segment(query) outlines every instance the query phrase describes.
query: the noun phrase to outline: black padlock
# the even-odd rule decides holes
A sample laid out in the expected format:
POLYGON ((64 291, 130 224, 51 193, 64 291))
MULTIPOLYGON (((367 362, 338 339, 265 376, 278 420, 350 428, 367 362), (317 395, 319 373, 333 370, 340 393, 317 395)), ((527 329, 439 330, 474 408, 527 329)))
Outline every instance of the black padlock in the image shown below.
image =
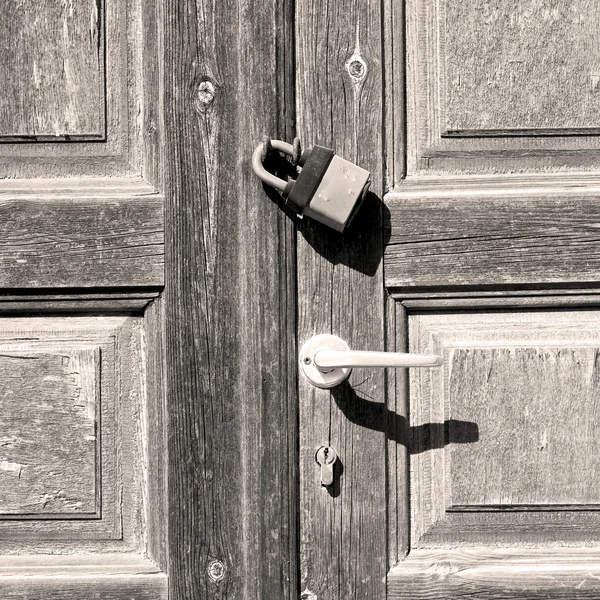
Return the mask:
MULTIPOLYGON (((288 204, 300 217, 308 216, 340 232, 347 227, 358 210, 368 190, 370 183, 370 173, 336 155, 333 150, 317 145, 302 153, 298 165, 296 179, 291 178, 286 182, 265 170, 263 163, 266 148, 261 143, 254 152, 252 162, 254 172, 266 184, 280 191, 288 204)), ((271 140, 272 148, 292 156, 295 150, 291 144, 277 140, 271 140)))

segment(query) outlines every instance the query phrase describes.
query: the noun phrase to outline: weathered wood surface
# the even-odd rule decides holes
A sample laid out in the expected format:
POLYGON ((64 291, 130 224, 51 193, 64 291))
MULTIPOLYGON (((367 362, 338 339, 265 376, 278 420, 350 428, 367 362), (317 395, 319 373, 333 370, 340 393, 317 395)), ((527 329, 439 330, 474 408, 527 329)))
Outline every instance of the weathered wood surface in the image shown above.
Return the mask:
POLYGON ((42 116, 60 112, 62 101, 70 112, 84 111, 84 119, 93 119, 95 109, 100 110, 100 132, 104 142, 75 134, 58 138, 38 135, 12 142, 15 138, 0 138, 0 175, 7 178, 50 177, 107 177, 141 175, 150 183, 160 188, 162 179, 163 119, 162 95, 163 83, 162 4, 135 0, 64 2, 53 0, 40 5, 30 0, 6 3, 2 26, 15 34, 11 37, 0 35, 0 78, 9 74, 14 78, 3 89, 9 90, 0 101, 11 102, 11 90, 22 90, 31 74, 31 64, 23 82, 23 73, 12 74, 14 69, 38 57, 38 62, 51 61, 44 73, 40 73, 40 89, 49 90, 43 106, 7 106, 8 126, 16 120, 16 108, 23 109, 24 118, 36 121, 36 112, 42 116), (87 58, 98 62, 97 85, 93 87, 89 72, 80 68, 87 58), (66 20, 68 40, 80 31, 82 39, 65 48, 63 24, 66 20), (22 41, 15 60, 14 39, 25 34, 36 37, 22 41), (92 30, 94 19, 102 33, 100 40, 92 30), (12 58, 13 62, 3 72, 3 62, 12 58), (58 57, 55 48, 67 56, 65 61, 58 57), (52 41, 43 39, 53 32, 57 32, 52 41), (13 19, 6 15, 17 11, 19 18, 13 19), (65 77, 72 85, 63 85, 65 77))
POLYGON ((0 285, 4 288, 72 288, 158 286, 164 283, 164 222, 162 197, 146 184, 138 180, 126 179, 106 184, 100 179, 71 181, 67 183, 47 180, 8 182, 0 183, 0 285))
POLYGON ((3 556, 0 560, 0 592, 3 598, 14 600, 41 600, 48 598, 55 600, 81 600, 82 598, 100 600, 167 600, 167 576, 161 572, 153 562, 137 554, 123 554, 106 553, 101 555, 80 554, 73 556, 51 555, 35 555, 3 556))
POLYGON ((167 179, 167 249, 165 303, 166 396, 168 400, 169 538, 169 588, 172 599, 225 598, 298 598, 297 571, 297 416, 295 324, 295 244, 293 224, 262 187, 249 166, 252 153, 264 134, 287 140, 293 139, 293 4, 268 0, 257 5, 240 0, 168 0, 165 5, 165 104, 167 179))
MULTIPOLYGON (((596 367, 599 252, 599 179, 591 173, 600 165, 598 147, 596 48, 592 48, 598 14, 587 0, 566 4, 557 1, 476 3, 408 0, 403 8, 388 6, 386 37, 390 41, 405 32, 405 57, 386 47, 387 145, 391 191, 385 198, 390 212, 385 259, 385 282, 399 302, 388 318, 400 348, 408 339, 410 352, 442 353, 445 365, 438 371, 410 371, 410 408, 403 407, 407 387, 396 373, 397 415, 411 417, 403 437, 410 449, 410 553, 388 575, 388 596, 390 600, 598 598, 600 517, 594 487, 595 475, 596 367)), ((390 478, 390 491, 405 484, 406 458, 389 453, 399 479, 390 478)), ((408 523, 401 509, 396 523, 408 523)))
POLYGON ((600 344, 600 318, 597 310, 534 311, 524 310, 486 312, 476 309, 471 311, 417 313, 409 317, 410 352, 444 355, 444 367, 434 370, 411 370, 411 406, 411 548, 445 545, 489 545, 589 543, 600 540, 600 518, 594 486, 597 452, 593 425, 597 420, 597 350, 600 344))
POLYGON ((159 291, 141 289, 133 292, 123 291, 115 291, 107 293, 97 293, 92 290, 88 293, 71 293, 66 289, 64 294, 0 294, 0 311, 5 314, 13 314, 17 315, 75 313, 98 314, 108 315, 117 313, 121 315, 127 314, 138 315, 142 314, 145 308, 159 296, 159 291))
POLYGON ((140 130, 133 129, 133 135, 141 137, 141 169, 144 180, 159 190, 164 190, 164 96, 162 92, 164 83, 164 2, 144 2, 142 8, 141 22, 143 26, 138 34, 142 36, 141 53, 141 72, 143 76, 141 88, 143 109, 142 114, 143 121, 140 125, 140 130))
POLYGON ((452 186, 447 188, 390 193, 387 200, 390 213, 390 239, 386 251, 386 285, 408 291, 427 288, 432 289, 472 286, 492 288, 499 286, 552 286, 585 285, 596 281, 600 265, 600 256, 598 191, 587 193, 585 189, 556 193, 549 187, 545 192, 502 188, 486 193, 452 186))
MULTIPOLYGON (((314 334, 333 333, 345 339, 353 349, 384 350, 384 301, 381 263, 382 235, 382 206, 378 197, 383 189, 382 30, 381 2, 329 1, 318 5, 311 0, 296 1, 296 58, 298 133, 306 147, 317 144, 334 148, 337 154, 371 171, 374 193, 367 198, 352 227, 343 237, 307 219, 303 220, 298 248, 298 334, 300 344, 314 334)), ((348 599, 374 600, 384 598, 387 560, 395 561, 395 553, 387 557, 386 437, 393 425, 388 421, 385 400, 386 387, 383 370, 356 370, 349 381, 332 391, 319 390, 300 377, 301 587, 307 598, 348 599), (333 489, 321 488, 315 452, 322 445, 331 445, 340 456, 333 489)))
POLYGON ((596 433, 600 424, 600 412, 597 401, 599 392, 598 347, 569 347, 567 339, 565 348, 551 347, 551 341, 524 347, 456 348, 450 354, 448 399, 453 420, 478 423, 479 440, 473 444, 458 444, 453 448, 450 474, 453 506, 542 506, 599 504, 600 442, 596 433))
POLYGON ((384 0, 382 4, 383 12, 383 41, 385 50, 384 55, 383 84, 385 111, 385 154, 386 158, 385 171, 385 190, 390 189, 398 185, 406 175, 406 129, 407 125, 406 86, 406 25, 405 10, 406 2, 399 3, 394 0, 384 0))
MULTIPOLYGON (((150 509, 157 511, 161 503, 160 492, 149 499, 149 490, 164 485, 164 473, 159 463, 148 459, 149 446, 158 455, 165 455, 163 434, 158 426, 150 430, 148 419, 156 414, 157 393, 146 396, 143 378, 145 373, 141 317, 46 316, 42 317, 14 317, 2 319, 0 331, 0 351, 5 355, 49 355, 66 356, 83 352, 99 358, 95 380, 97 386, 95 411, 100 412, 95 434, 100 447, 91 459, 91 468, 97 473, 94 503, 102 508, 101 513, 79 519, 76 512, 62 515, 50 510, 62 501, 60 482, 49 484, 47 513, 27 518, 17 514, 4 514, 0 520, 0 554, 5 555, 36 553, 124 552, 129 551, 142 552, 154 545, 159 534, 157 522, 146 515, 150 509)), ((47 371, 39 370, 39 374, 24 378, 20 385, 27 397, 19 411, 14 406, 2 420, 24 418, 26 424, 11 426, 16 435, 35 437, 46 465, 56 451, 57 459, 50 477, 66 479, 62 483, 67 496, 75 481, 86 476, 79 454, 90 460, 76 431, 64 423, 35 423, 35 407, 58 385, 54 380, 42 381, 36 386, 36 378, 49 377, 47 371), (61 466, 71 464, 73 471, 68 478, 61 476, 61 466)), ((28 468, 35 468, 34 455, 24 461, 21 478, 24 493, 39 485, 25 477, 28 468)), ((83 378, 82 386, 90 387, 92 382, 77 365, 61 367, 68 378, 71 366, 83 378)), ((2 431, 10 443, 1 450, 14 448, 10 431, 2 431)), ((35 445, 29 443, 20 453, 32 455, 35 445)), ((3 486, 3 493, 10 495, 19 485, 3 486)), ((74 403, 80 403, 92 393, 86 389, 74 403)), ((70 399, 63 394, 60 399, 63 405, 69 405, 70 399)), ((2 383, 6 390, 12 379, 2 383)), ((20 462, 9 455, 11 463, 20 462)))
POLYGON ((164 283, 164 208, 160 190, 163 177, 163 88, 162 5, 128 0, 121 2, 48 2, 36 5, 28 0, 19 0, 6 7, 0 27, 0 81, 5 92, 0 100, 0 309, 4 316, 0 329, 0 362, 3 414, 0 473, 4 514, 0 515, 0 597, 13 600, 56 599, 167 600, 166 475, 161 313, 151 306, 146 323, 141 316, 164 283), (67 364, 54 358, 90 356, 97 362, 93 378, 88 364, 67 364), (44 312, 44 318, 22 316, 44 312))
MULTIPOLYGON (((389 369, 386 374, 388 411, 386 417, 388 423, 387 450, 388 544, 388 559, 391 566, 405 557, 409 550, 411 521, 410 510, 410 433, 409 422, 410 408, 409 369, 389 369)), ((388 352, 409 352, 409 331, 408 312, 401 302, 397 301, 389 294, 386 299, 386 347, 388 352)))
POLYGON ((163 573, 151 575, 134 575, 116 576, 108 574, 107 576, 89 576, 78 578, 61 577, 29 578, 12 577, 4 579, 0 578, 0 592, 5 600, 80 600, 84 598, 88 600, 167 600, 168 596, 167 587, 167 576, 163 573))
POLYGON ((525 550, 511 549, 459 551, 447 550, 413 551, 408 558, 391 571, 389 577, 389 600, 457 600, 467 598, 483 598, 491 600, 564 600, 595 600, 600 594, 600 554, 592 549, 556 549, 534 549, 525 550))
POLYGON ((408 309, 425 310, 474 309, 472 308, 486 309, 561 308, 572 308, 591 307, 596 308, 600 303, 600 297, 597 293, 581 294, 566 294, 562 296, 553 295, 549 289, 549 293, 537 296, 515 295, 511 292, 503 292, 512 295, 506 297, 484 296, 451 297, 445 296, 429 298, 427 293, 423 294, 423 298, 416 297, 402 301, 403 306, 408 309))
MULTIPOLYGON (((587 169, 596 171, 600 163, 598 144, 599 125, 595 107, 599 101, 596 61, 598 55, 594 40, 598 17, 591 0, 578 0, 567 5, 556 0, 543 0, 534 3, 501 1, 494 3, 440 2, 432 4, 427 0, 407 0, 404 24, 400 10, 396 11, 389 29, 406 30, 406 95, 397 90, 393 81, 403 77, 403 60, 393 61, 386 88, 396 115, 401 113, 406 101, 407 173, 488 173, 587 169)), ((393 126, 389 134, 400 140, 404 132, 401 126, 393 126)), ((403 160, 403 156, 398 143, 394 147, 397 160, 403 160)))
POLYGON ((41 515, 63 517, 82 515, 99 517, 97 469, 98 442, 95 428, 99 421, 99 403, 97 381, 99 374, 99 354, 91 349, 60 350, 41 352, 22 343, 12 349, 0 349, 0 471, 0 518, 7 514, 24 516, 41 515))
POLYGON ((153 301, 144 314, 144 350, 146 395, 144 409, 144 417, 147 423, 145 434, 146 442, 139 467, 146 470, 146 500, 147 506, 145 527, 146 531, 145 543, 147 556, 164 572, 168 570, 168 539, 167 534, 168 512, 167 501, 168 483, 167 460, 167 408, 165 392, 165 358, 164 321, 164 302, 162 296, 153 301))
POLYGON ((0 30, 0 142, 43 138, 103 139, 105 135, 104 44, 102 23, 103 3, 96 0, 84 0, 68 4, 59 0, 48 0, 41 4, 35 0, 19 0, 3 4, 0 30))
POLYGON ((110 574, 118 575, 135 574, 147 575, 159 573, 159 568, 149 559, 139 554, 133 553, 116 553, 106 552, 101 555, 84 553, 75 555, 49 554, 44 555, 23 553, 15 556, 2 556, 0 560, 0 577, 7 577, 14 575, 21 577, 39 576, 74 577, 81 575, 100 576, 110 574))
POLYGON ((593 65, 600 63, 600 48, 594 39, 600 24, 600 14, 593 0, 577 0, 566 4, 560 0, 545 0, 536 3, 501 0, 491 5, 484 0, 473 2, 445 1, 445 8, 443 52, 446 59, 446 100, 444 108, 446 129, 451 131, 512 130, 559 130, 600 127, 600 73, 595 73, 593 65))

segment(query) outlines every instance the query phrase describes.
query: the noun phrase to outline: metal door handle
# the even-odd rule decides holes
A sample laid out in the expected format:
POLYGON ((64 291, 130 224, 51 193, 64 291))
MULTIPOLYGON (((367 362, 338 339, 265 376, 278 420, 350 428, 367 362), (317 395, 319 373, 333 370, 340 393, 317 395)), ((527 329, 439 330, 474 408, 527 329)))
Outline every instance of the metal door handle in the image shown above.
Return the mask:
POLYGON ((382 352, 354 351, 339 337, 327 334, 311 337, 303 346, 300 352, 300 362, 303 373, 313 385, 322 388, 331 388, 341 383, 349 377, 352 367, 438 367, 442 365, 444 359, 438 355, 423 355, 402 353, 382 352))

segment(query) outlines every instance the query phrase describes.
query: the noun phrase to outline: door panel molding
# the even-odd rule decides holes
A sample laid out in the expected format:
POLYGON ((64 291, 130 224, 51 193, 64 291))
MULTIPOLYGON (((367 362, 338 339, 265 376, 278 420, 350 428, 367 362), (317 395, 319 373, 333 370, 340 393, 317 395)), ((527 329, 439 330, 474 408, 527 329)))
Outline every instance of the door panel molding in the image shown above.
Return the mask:
MULTIPOLYGON (((406 555, 388 574, 388 599, 399 600, 403 598, 460 598, 466 595, 519 598, 564 597, 569 594, 592 598, 598 594, 597 583, 600 555, 592 546, 600 539, 600 510, 591 496, 585 503, 552 504, 552 493, 564 493, 560 477, 579 477, 587 468, 580 461, 594 460, 597 451, 555 443, 560 436, 581 430, 578 424, 593 421, 596 392, 591 393, 591 404, 584 401, 579 385, 596 385, 595 361, 600 345, 597 323, 600 306, 599 295, 590 294, 587 299, 595 304, 579 308, 561 296, 533 298, 551 305, 548 311, 544 305, 531 306, 527 297, 512 296, 509 312, 504 297, 476 298, 425 298, 402 301, 400 293, 390 299, 391 311, 388 318, 390 349, 399 348, 413 352, 433 352, 445 355, 443 370, 392 374, 396 396, 398 423, 404 417, 406 456, 390 454, 390 480, 399 486, 395 497, 390 495, 390 512, 398 504, 404 528, 406 555), (552 460, 550 477, 540 479, 541 488, 535 488, 534 481, 526 476, 528 489, 513 486, 516 496, 540 492, 540 502, 524 507, 519 503, 458 505, 451 499, 462 456, 471 442, 480 462, 504 461, 501 449, 475 449, 481 443, 496 443, 504 426, 509 437, 520 431, 518 407, 532 409, 536 399, 548 403, 547 411, 533 417, 532 427, 540 426, 540 435, 523 430, 523 442, 534 444, 548 434, 540 448, 545 452, 549 443, 560 454, 552 460), (483 388, 463 382, 463 391, 452 394, 451 381, 461 382, 467 375, 477 380, 476 353, 482 358, 493 353, 514 365, 506 370, 508 379, 525 395, 518 378, 527 371, 533 390, 528 403, 520 402, 508 388, 493 386, 494 377, 481 380, 483 388), (494 416, 494 404, 487 407, 482 396, 505 392, 506 415, 516 421, 494 416), (451 362, 470 359, 468 371, 463 378, 451 362), (559 393, 544 392, 544 388, 558 382, 568 388, 559 393), (468 434, 464 425, 468 419, 477 435, 456 439, 457 434, 468 434), (411 473, 410 489, 398 484, 411 473), (552 400, 567 402, 567 410, 554 405, 552 400), (559 467, 561 460, 573 468, 559 467), (402 504, 412 512, 401 512, 402 504)), ((584 475, 582 493, 591 494, 597 487, 584 475)), ((469 494, 487 493, 489 486, 475 483, 469 494)), ((485 476, 485 466, 480 464, 467 480, 485 476)), ((486 368, 501 368, 502 363, 494 359, 486 368)), ((492 473, 496 479, 503 475, 500 467, 492 473)), ((509 471, 515 467, 514 460, 506 459, 509 471)), ((464 491, 464 479, 457 489, 464 491)), ((530 450, 541 457, 537 447, 530 450)))
MULTIPOLYGON (((552 169, 599 168, 598 125, 595 107, 598 103, 597 82, 592 55, 587 49, 596 26, 592 18, 590 0, 579 0, 567 9, 557 4, 534 8, 522 3, 503 3, 491 11, 467 2, 408 0, 406 7, 406 24, 396 17, 396 28, 406 25, 406 95, 394 94, 398 114, 406 101, 407 173, 414 174, 453 172, 478 173, 484 172, 545 171, 552 169), (546 60, 549 53, 556 60, 550 69, 546 60), (544 17, 544 10, 556 12, 549 20, 544 17)), ((403 61, 398 59, 389 72, 389 79, 404 78, 403 61)), ((395 129, 393 134, 402 136, 401 130, 395 129)))
POLYGON ((7 32, 7 47, 22 45, 23 50, 14 58, 8 50, 3 56, 8 63, 2 71, 9 80, 1 83, 8 92, 7 102, 0 107, 0 118, 15 113, 13 126, 29 123, 26 128, 14 129, 14 134, 25 133, 17 139, 13 136, 0 140, 0 167, 3 177, 13 178, 44 177, 54 178, 136 176, 143 170, 151 184, 159 169, 162 134, 162 48, 160 24, 162 2, 93 0, 69 12, 58 2, 49 2, 42 10, 36 2, 28 2, 17 16, 5 15, 5 22, 9 23, 23 17, 23 27, 7 32), (90 120, 90 115, 96 115, 93 140, 79 128, 90 120), (90 71, 90 61, 97 64, 93 75, 90 71), (61 105, 64 110, 59 114, 55 114, 61 105))
POLYGON ((30 0, 20 4, 18 8, 6 4, 0 24, 0 38, 11 41, 4 47, 0 83, 3 93, 0 99, 0 143, 75 140, 106 141, 106 99, 105 74, 106 66, 104 28, 105 1, 92 0, 72 6, 68 12, 58 2, 47 2, 42 6, 30 0))

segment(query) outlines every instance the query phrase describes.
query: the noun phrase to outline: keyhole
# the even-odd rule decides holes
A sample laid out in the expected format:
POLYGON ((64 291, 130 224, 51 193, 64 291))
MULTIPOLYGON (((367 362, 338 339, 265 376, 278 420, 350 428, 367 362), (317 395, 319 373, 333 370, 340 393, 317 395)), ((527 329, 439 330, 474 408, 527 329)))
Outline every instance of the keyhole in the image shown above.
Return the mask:
POLYGON ((327 465, 328 460, 329 448, 326 447, 324 450, 324 461, 327 465))

